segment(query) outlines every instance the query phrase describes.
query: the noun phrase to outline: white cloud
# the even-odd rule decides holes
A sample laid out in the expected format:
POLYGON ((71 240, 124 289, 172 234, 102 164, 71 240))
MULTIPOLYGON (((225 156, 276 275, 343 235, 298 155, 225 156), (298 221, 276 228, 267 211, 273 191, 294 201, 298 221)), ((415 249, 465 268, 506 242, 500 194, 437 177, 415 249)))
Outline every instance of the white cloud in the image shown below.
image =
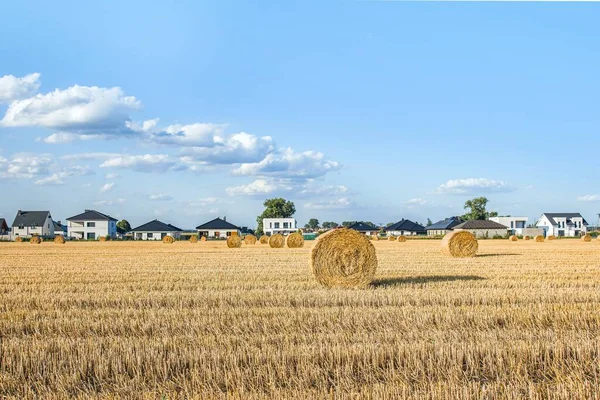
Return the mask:
POLYGON ((578 197, 577 198, 578 201, 591 202, 600 201, 600 195, 598 194, 589 194, 587 195, 586 195, 578 197))
POLYGON ((82 188, 88 188, 92 186, 91 183, 86 183, 82 185, 82 188))
POLYGON ((338 162, 326 160, 323 153, 313 151, 297 152, 290 148, 287 149, 267 155, 263 160, 257 163, 244 163, 234 170, 233 173, 239 175, 262 176, 273 176, 292 177, 313 178, 322 176, 329 172, 337 170, 341 167, 338 162))
POLYGON ((104 193, 109 191, 113 189, 115 185, 115 183, 105 183, 100 189, 100 193, 104 193))
POLYGON ((125 203, 126 201, 126 199, 122 198, 117 198, 119 199, 111 200, 102 200, 94 202, 94 205, 105 206, 120 205, 125 203))
POLYGON ((272 138, 268 136, 260 137, 243 132, 241 132, 227 137, 223 136, 213 138, 214 142, 210 145, 203 146, 195 146, 185 150, 184 154, 198 161, 204 162, 208 164, 227 164, 250 163, 261 161, 271 152, 275 149, 274 142, 272 138))
POLYGON ((66 155, 61 157, 62 160, 69 161, 94 160, 104 160, 121 156, 122 155, 118 153, 96 152, 92 152, 88 153, 79 153, 66 155))
POLYGON ((64 184, 64 181, 62 176, 58 173, 55 173, 47 177, 39 179, 34 182, 34 184, 39 185, 60 185, 64 184))
POLYGON ((0 103, 9 103, 15 100, 19 100, 31 96, 36 93, 40 86, 39 77, 40 79, 40 73, 32 73, 20 78, 12 75, 7 75, 0 77, 0 103))
POLYGON ((166 154, 147 154, 143 155, 120 155, 108 158, 100 164, 100 168, 112 168, 129 169, 140 172, 164 172, 170 170, 180 170, 185 168, 181 166, 178 166, 178 162, 166 154))
POLYGON ((158 143, 185 146, 213 147, 223 142, 223 132, 226 125, 222 124, 202 123, 193 123, 195 124, 184 125, 178 124, 167 126, 164 130, 154 133, 149 137, 151 141, 158 143))
POLYGON ((155 201, 166 201, 173 200, 173 196, 168 195, 164 194, 154 194, 152 195, 148 195, 148 200, 155 201))
POLYGON ((73 142, 77 140, 89 140, 101 138, 107 138, 112 136, 98 134, 100 135, 93 134, 83 135, 65 132, 59 132, 50 135, 42 139, 43 142, 49 144, 60 144, 69 143, 73 142))
POLYGON ((310 209, 321 210, 344 209, 348 208, 353 206, 353 202, 345 197, 336 200, 311 202, 305 204, 305 208, 310 209))
POLYGON ((413 208, 419 206, 425 206, 430 205, 433 203, 429 201, 421 198, 413 198, 403 203, 409 208, 413 208))
POLYGON ((47 154, 39 154, 19 153, 14 155, 9 159, 0 157, 0 178, 9 179, 29 179, 48 175, 51 173, 50 169, 52 166, 52 157, 47 154))
POLYGON ((110 180, 115 179, 120 177, 120 175, 116 173, 108 173, 105 175, 105 179, 110 180))
POLYGON ((350 189, 343 185, 315 185, 313 180, 309 180, 299 188, 296 193, 300 197, 310 197, 335 196, 346 195, 350 194, 350 189))
POLYGON ((289 183, 278 181, 263 179, 257 179, 250 184, 231 187, 226 188, 226 192, 231 196, 237 196, 242 195, 246 196, 263 195, 272 193, 276 191, 288 191, 294 189, 289 183))
POLYGON ((440 186, 436 191, 437 193, 452 194, 470 194, 479 193, 502 192, 509 192, 515 189, 503 181, 492 180, 485 178, 468 178, 466 179, 460 179, 450 180, 440 186))

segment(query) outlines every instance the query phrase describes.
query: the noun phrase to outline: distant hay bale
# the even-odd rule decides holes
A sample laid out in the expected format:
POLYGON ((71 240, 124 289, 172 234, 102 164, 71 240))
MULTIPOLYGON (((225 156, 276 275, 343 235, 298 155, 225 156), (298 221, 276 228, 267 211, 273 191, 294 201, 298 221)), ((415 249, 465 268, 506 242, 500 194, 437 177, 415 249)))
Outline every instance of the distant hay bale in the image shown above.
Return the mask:
POLYGON ((19 243, 23 242, 23 241, 22 237, 17 237, 15 240, 15 242, 19 243))
POLYGON ((255 245, 257 241, 257 237, 251 234, 249 234, 244 237, 244 243, 247 245, 255 245))
POLYGON ((375 248, 368 237, 354 230, 345 228, 333 230, 321 236, 311 251, 311 266, 313 274, 318 282, 327 287, 364 287, 369 285, 372 281, 377 268, 377 258, 375 248))
POLYGON ((591 242, 592 240, 592 239, 591 235, 587 234, 586 234, 581 237, 581 238, 583 242, 591 242))
POLYGON ((407 240, 406 236, 402 235, 400 236, 398 236, 397 239, 398 242, 406 242, 407 240))
POLYGON ((40 244, 41 242, 41 238, 38 236, 32 236, 30 239, 30 243, 33 244, 40 244))
POLYGON ((372 236, 368 236, 372 239, 370 240, 378 241, 379 239, 378 235, 374 235, 372 236))
POLYGON ((268 244, 269 242, 269 236, 265 235, 262 235, 259 240, 260 244, 268 244))
POLYGON ((509 239, 511 240, 509 241, 518 241, 518 237, 515 235, 511 235, 509 239))
POLYGON ((524 238, 522 239, 526 240, 530 240, 531 239, 530 236, 524 236, 524 238))
POLYGON ((242 241, 239 235, 232 235, 227 238, 227 247, 230 248, 237 248, 241 247, 242 241))
POLYGON ((478 242, 474 235, 467 231, 455 231, 445 235, 441 244, 443 253, 458 258, 474 257, 478 250, 478 242))
POLYGON ((542 235, 539 235, 535 236, 534 240, 536 241, 534 242, 544 242, 544 236, 542 235))
POLYGON ((396 241, 397 238, 394 236, 389 236, 388 239, 388 241, 396 241))
POLYGON ((194 235, 192 235, 189 240, 191 244, 192 243, 194 244, 197 243, 198 243, 198 236, 194 235))
POLYGON ((167 235, 163 237, 162 242, 165 244, 173 244, 174 242, 174 238, 171 236, 167 235))
POLYGON ((98 242, 105 242, 107 240, 105 236, 100 236, 98 240, 100 241, 98 242))
POLYGON ((296 232, 291 234, 287 236, 286 240, 286 244, 288 248, 302 248, 304 245, 304 238, 302 234, 296 232))
POLYGON ((549 242, 550 241, 555 240, 556 238, 555 236, 551 235, 546 238, 549 242))
POLYGON ((206 236, 202 236, 200 239, 200 241, 204 242, 208 240, 207 239, 206 236))
POLYGON ((54 243, 57 244, 64 244, 65 242, 65 240, 63 236, 61 235, 56 235, 54 239, 54 243))
POLYGON ((280 234, 275 234, 271 236, 270 235, 268 243, 271 248, 283 248, 285 244, 285 238, 280 234))

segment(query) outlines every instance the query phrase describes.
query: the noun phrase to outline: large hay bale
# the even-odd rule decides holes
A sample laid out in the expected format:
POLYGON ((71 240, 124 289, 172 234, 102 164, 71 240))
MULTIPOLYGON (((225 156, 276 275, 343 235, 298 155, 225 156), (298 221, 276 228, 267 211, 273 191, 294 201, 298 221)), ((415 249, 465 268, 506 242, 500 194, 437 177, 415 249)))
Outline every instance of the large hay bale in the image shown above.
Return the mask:
POLYGON ((232 235, 227 238, 227 247, 230 248, 237 248, 241 247, 242 241, 239 235, 232 235))
POLYGON ((275 234, 271 236, 270 235, 268 243, 271 248, 283 248, 285 244, 285 238, 280 234, 275 234))
POLYGON ((365 287, 371 283, 377 268, 377 260, 375 248, 367 236, 351 229, 344 228, 333 230, 321 236, 311 251, 311 266, 313 274, 318 282, 327 287, 365 287))
POLYGON ((304 239, 302 234, 296 232, 291 234, 287 236, 286 240, 286 244, 288 248, 302 248, 304 245, 304 239))
POLYGON ((33 244, 40 244, 42 242, 40 237, 38 236, 32 236, 30 239, 30 243, 33 244))
POLYGON ((511 241, 518 241, 518 237, 515 235, 511 235, 509 239, 511 241))
POLYGON ((197 243, 198 243, 198 236, 194 235, 192 235, 189 240, 191 244, 192 243, 194 244, 197 243))
POLYGON ((555 240, 556 238, 555 236, 551 235, 546 238, 549 242, 550 241, 555 240))
POLYGON ((389 236, 388 239, 388 241, 396 241, 397 238, 394 236, 389 236))
POLYGON ((400 236, 398 236, 397 239, 398 242, 406 242, 407 240, 406 236, 402 235, 400 236))
POLYGON ((107 240, 105 236, 100 236, 98 240, 100 242, 105 242, 107 240))
POLYGON ((269 236, 265 235, 262 235, 259 240, 260 244, 268 244, 269 242, 269 236))
POLYGON ((539 235, 535 236, 534 240, 536 241, 534 242, 544 242, 544 236, 542 235, 539 235))
POLYGON ((457 258, 474 257, 478 250, 478 241, 472 233, 467 231, 457 231, 446 234, 444 237, 441 244, 443 253, 457 258))
POLYGON ((173 244, 174 242, 174 238, 171 236, 167 235, 163 237, 162 242, 165 244, 173 244))
POLYGON ((244 244, 249 245, 255 245, 257 241, 257 237, 251 234, 249 234, 244 237, 244 244))
POLYGON ((19 243, 23 242, 23 241, 22 237, 17 237, 15 240, 15 242, 19 243))
POLYGON ((526 235, 526 237, 525 235, 523 239, 526 240, 526 241, 531 239, 530 236, 526 235))
POLYGON ((65 240, 63 236, 61 235, 56 235, 54 239, 54 243, 57 244, 64 244, 65 242, 65 240))
POLYGON ((591 242, 592 240, 592 239, 591 235, 587 234, 586 234, 582 236, 581 239, 584 242, 591 242))

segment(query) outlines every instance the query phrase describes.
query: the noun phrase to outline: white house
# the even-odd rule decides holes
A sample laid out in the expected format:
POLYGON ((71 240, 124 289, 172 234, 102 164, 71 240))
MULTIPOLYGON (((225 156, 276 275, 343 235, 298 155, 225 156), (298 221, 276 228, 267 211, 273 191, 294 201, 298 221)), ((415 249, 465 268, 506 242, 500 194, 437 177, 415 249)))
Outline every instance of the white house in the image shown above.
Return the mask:
POLYGON ((226 219, 217 218, 213 220, 203 224, 196 227, 200 236, 204 236, 208 238, 225 238, 236 234, 240 235, 240 228, 226 221, 226 219))
POLYGON ((298 231, 297 222, 294 218, 264 218, 263 221, 263 233, 269 236, 275 234, 280 234, 287 235, 298 231))
POLYGON ((149 222, 131 230, 132 233, 135 240, 162 240, 166 236, 170 236, 178 240, 182 231, 182 230, 170 224, 167 224, 155 219, 155 220, 149 222))
POLYGON ((586 234, 588 224, 587 222, 580 213, 543 213, 536 224, 536 227, 543 229, 545 236, 553 235, 553 236, 576 237, 586 234))
POLYGON ((527 227, 528 217, 523 217, 501 216, 496 217, 490 217, 489 220, 499 223, 507 227, 509 235, 523 235, 523 230, 527 227))
POLYGON ((36 235, 44 237, 50 237, 54 236, 54 223, 51 215, 49 211, 26 211, 18 210, 17 214, 12 225, 12 238, 16 240, 16 237, 30 237, 36 235))
POLYGON ((116 237, 117 230, 116 225, 117 219, 94 210, 85 210, 84 213, 68 218, 67 219, 68 223, 67 227, 68 237, 76 239, 96 240, 103 236, 108 236, 112 238, 116 237))

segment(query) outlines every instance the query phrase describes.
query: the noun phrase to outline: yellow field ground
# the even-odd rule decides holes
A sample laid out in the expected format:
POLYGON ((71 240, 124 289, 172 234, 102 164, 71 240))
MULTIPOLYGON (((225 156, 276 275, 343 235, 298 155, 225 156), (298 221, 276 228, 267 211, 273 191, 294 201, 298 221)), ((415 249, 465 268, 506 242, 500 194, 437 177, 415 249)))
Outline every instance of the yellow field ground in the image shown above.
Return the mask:
POLYGON ((600 384, 600 242, 584 243, 567 239, 542 243, 481 240, 479 257, 471 259, 451 259, 440 254, 440 241, 376 242, 380 265, 372 288, 360 290, 334 290, 318 287, 308 267, 310 241, 304 249, 270 249, 261 244, 228 250, 223 243, 134 243, 0 244, 0 398, 128 397, 141 398, 336 398, 597 398, 600 384))

